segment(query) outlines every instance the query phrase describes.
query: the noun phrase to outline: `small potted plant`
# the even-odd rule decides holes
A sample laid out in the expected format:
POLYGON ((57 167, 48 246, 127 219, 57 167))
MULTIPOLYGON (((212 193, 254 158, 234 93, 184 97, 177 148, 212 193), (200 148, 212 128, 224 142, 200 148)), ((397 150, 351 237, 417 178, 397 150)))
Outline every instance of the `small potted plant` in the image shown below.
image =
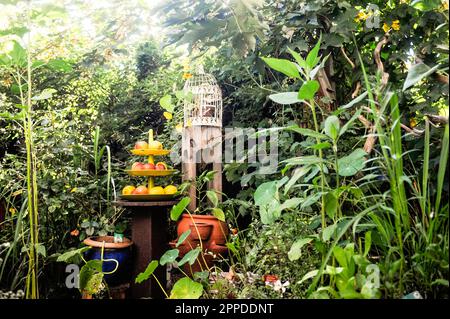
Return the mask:
MULTIPOLYGON (((228 253, 228 249, 226 245, 228 233, 228 228, 225 222, 225 214, 219 206, 219 200, 216 192, 212 190, 204 190, 207 183, 211 181, 215 173, 214 171, 203 172, 196 180, 195 184, 197 191, 196 199, 199 205, 192 214, 187 208, 191 201, 191 197, 185 197, 181 199, 179 203, 172 208, 171 213, 171 219, 177 222, 177 237, 180 238, 187 233, 189 234, 186 239, 178 248, 182 257, 197 247, 203 252, 191 269, 187 271, 195 272, 212 267, 215 256, 225 257, 228 253)), ((170 246, 174 247, 176 243, 172 242, 170 246)), ((186 188, 186 184, 182 188, 186 188)))
POLYGON ((114 226, 114 236, 94 236, 86 238, 83 242, 86 245, 92 248, 84 253, 86 260, 103 260, 102 268, 105 275, 105 280, 108 284, 113 286, 122 284, 128 282, 131 269, 131 250, 133 243, 130 239, 126 238, 123 234, 126 228, 126 223, 119 223, 114 226))

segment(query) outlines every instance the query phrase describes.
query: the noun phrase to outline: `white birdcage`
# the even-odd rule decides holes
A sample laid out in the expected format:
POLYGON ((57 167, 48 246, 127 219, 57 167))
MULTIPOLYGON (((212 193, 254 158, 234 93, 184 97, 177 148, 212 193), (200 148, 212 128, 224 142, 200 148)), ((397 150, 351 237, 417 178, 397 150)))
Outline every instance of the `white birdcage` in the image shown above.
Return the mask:
POLYGON ((200 67, 200 71, 185 82, 184 91, 187 97, 184 103, 184 127, 195 126, 207 126, 222 127, 222 95, 221 90, 217 83, 216 79, 211 74, 205 74, 200 67))

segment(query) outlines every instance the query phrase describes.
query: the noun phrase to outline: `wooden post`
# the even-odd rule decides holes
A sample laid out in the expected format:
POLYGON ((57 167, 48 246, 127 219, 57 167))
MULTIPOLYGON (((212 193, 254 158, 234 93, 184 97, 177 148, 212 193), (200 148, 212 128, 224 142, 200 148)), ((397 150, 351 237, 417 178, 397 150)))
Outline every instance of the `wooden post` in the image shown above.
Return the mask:
MULTIPOLYGON (((128 207, 131 211, 132 217, 132 241, 134 242, 133 251, 134 258, 131 285, 131 298, 165 298, 165 295, 153 277, 150 279, 139 284, 135 283, 135 279, 139 273, 144 272, 149 263, 153 260, 159 259, 168 247, 168 238, 167 234, 168 224, 168 207, 175 205, 178 201, 144 202, 118 201, 113 204, 124 207, 128 207)), ((163 266, 159 266, 154 273, 162 285, 166 290, 166 268, 163 266)))
MULTIPOLYGON (((183 181, 195 181, 197 174, 197 164, 206 163, 212 163, 212 168, 216 173, 213 181, 208 184, 209 189, 217 191, 218 199, 222 200, 221 191, 222 193, 222 132, 221 127, 202 126, 185 127, 182 139, 182 157, 183 163, 182 167, 183 181)), ((197 207, 197 203, 194 199, 196 198, 196 188, 194 182, 189 189, 189 195, 192 200, 187 208, 193 213, 197 207)))

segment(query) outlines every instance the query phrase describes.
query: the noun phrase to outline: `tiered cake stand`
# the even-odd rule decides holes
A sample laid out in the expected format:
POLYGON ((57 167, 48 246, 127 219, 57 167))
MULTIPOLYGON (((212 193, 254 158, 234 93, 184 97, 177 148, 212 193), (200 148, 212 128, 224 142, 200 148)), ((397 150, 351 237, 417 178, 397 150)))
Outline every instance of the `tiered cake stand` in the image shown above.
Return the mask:
MULTIPOLYGON (((136 284, 134 280, 138 274, 144 271, 151 260, 159 259, 166 250, 168 245, 167 231, 168 227, 168 209, 177 203, 176 199, 177 194, 163 194, 159 195, 121 195, 119 200, 113 204, 130 209, 132 220, 132 240, 134 243, 134 255, 133 272, 131 280, 131 298, 164 298, 162 291, 153 277, 149 280, 145 281, 140 284, 136 284)), ((177 170, 170 169, 166 170, 126 170, 127 173, 133 176, 148 176, 148 190, 154 186, 154 178, 160 176, 168 176, 174 174, 177 170)), ((154 157, 170 154, 170 150, 138 149, 130 151, 135 155, 148 157, 148 162, 154 164, 154 157)), ((166 282, 166 273, 164 267, 158 267, 154 273, 164 287, 166 282)), ((149 142, 153 141, 153 130, 149 130, 149 142)))

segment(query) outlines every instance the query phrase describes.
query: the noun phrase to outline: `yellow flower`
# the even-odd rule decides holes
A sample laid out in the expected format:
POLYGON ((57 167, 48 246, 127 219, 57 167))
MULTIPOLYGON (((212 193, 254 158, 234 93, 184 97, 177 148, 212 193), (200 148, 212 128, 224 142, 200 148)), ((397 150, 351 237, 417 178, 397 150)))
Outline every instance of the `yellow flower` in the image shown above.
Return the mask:
POLYGON ((417 122, 416 119, 412 118, 410 120, 410 127, 413 128, 416 126, 417 126, 417 122))
POLYGON ((445 10, 449 10, 449 2, 448 0, 444 0, 443 2, 442 0, 442 8, 445 10))
POLYGON ((392 29, 396 31, 400 30, 400 21, 398 20, 394 20, 392 23, 392 29))
POLYGON ((186 127, 188 127, 192 126, 192 124, 191 120, 187 120, 186 127))
POLYGON ((16 213, 16 209, 12 207, 10 209, 9 207, 9 212, 13 215, 17 214, 16 213))
POLYGON ((70 192, 73 193, 77 191, 77 190, 76 186, 75 188, 72 188, 70 192))
POLYGON ((188 80, 186 79, 190 79, 193 75, 190 73, 183 73, 183 74, 182 78, 188 80))
POLYGON ((173 117, 172 113, 168 112, 164 112, 163 115, 167 120, 171 120, 173 117))
POLYGON ((181 133, 183 128, 183 123, 181 122, 177 124, 175 128, 177 132, 181 133))
POLYGON ((390 29, 390 28, 385 22, 382 27, 385 33, 387 33, 390 29))
POLYGON ((368 14, 362 11, 360 11, 355 19, 356 22, 358 22, 362 20, 367 20, 369 16, 368 14))

